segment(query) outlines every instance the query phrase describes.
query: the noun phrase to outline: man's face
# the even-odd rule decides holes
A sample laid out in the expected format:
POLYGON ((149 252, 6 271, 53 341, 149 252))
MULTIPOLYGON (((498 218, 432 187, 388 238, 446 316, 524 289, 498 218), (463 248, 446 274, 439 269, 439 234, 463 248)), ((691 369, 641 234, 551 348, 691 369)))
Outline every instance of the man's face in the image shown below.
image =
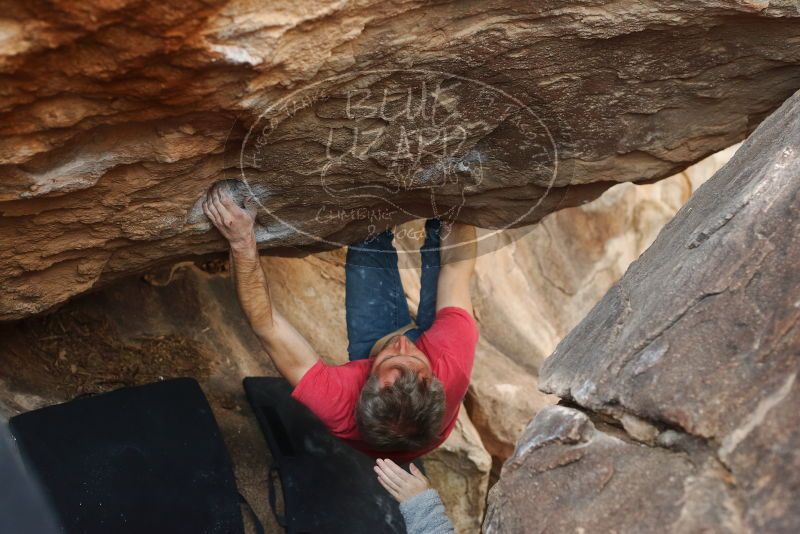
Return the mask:
POLYGON ((423 377, 432 377, 432 370, 430 361, 426 355, 414 345, 412 341, 403 335, 397 335, 390 339, 374 358, 371 372, 375 374, 383 387, 392 384, 400 375, 399 367, 403 367, 413 371, 423 377))

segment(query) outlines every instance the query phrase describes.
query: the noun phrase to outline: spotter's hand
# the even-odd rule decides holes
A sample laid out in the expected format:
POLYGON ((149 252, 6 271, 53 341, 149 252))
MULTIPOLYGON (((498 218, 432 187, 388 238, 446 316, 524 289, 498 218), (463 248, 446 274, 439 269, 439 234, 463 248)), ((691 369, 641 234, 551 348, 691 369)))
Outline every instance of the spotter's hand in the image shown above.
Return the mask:
POLYGON ((380 483, 398 502, 402 502, 426 490, 430 487, 428 480, 414 464, 410 464, 410 472, 408 472, 389 459, 378 459, 374 468, 380 483))
POLYGON ((227 185, 223 182, 219 182, 209 189, 206 200, 202 204, 203 211, 210 220, 232 247, 241 246, 247 246, 255 243, 254 225, 256 214, 256 208, 254 199, 248 199, 245 204, 246 208, 242 208, 232 199, 227 190, 227 185))

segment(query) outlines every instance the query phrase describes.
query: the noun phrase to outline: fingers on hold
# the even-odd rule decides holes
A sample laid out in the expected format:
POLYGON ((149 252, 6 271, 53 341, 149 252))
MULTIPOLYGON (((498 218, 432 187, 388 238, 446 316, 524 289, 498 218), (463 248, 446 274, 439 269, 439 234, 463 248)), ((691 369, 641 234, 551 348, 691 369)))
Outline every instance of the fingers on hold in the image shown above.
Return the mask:
POLYGON ((210 199, 210 203, 215 206, 217 206, 217 207, 221 205, 221 203, 217 195, 213 193, 210 199))
POLYGON ((255 215, 257 211, 258 207, 258 203, 254 196, 249 196, 245 201, 245 208, 251 215, 255 215))
POLYGON ((232 217, 229 211, 227 210, 219 199, 215 198, 212 203, 216 210, 219 215, 220 219, 224 222, 225 225, 230 225, 232 221, 232 217))
POLYGON ((221 195, 221 199, 220 197, 221 202, 226 208, 231 209, 238 206, 229 195, 221 195))
POLYGON ((216 223, 220 223, 222 219, 219 212, 217 208, 213 202, 209 202, 211 203, 208 203, 208 208, 212 216, 213 221, 216 223))
POLYGON ((215 197, 220 204, 223 204, 225 199, 229 197, 226 187, 225 183, 220 182, 217 187, 216 186, 214 191, 215 197))

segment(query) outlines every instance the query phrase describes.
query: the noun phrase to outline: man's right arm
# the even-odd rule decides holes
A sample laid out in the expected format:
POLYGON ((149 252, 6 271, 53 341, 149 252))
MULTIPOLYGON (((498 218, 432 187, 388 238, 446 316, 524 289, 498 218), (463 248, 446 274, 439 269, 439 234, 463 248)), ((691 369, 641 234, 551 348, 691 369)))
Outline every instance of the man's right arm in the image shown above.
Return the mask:
POLYGON ((296 385, 309 369, 318 362, 319 357, 307 341, 272 305, 268 283, 259 259, 254 232, 255 209, 241 209, 218 184, 210 190, 203 208, 207 216, 229 242, 231 254, 231 266, 237 293, 241 306, 254 332, 269 355, 280 374, 286 378, 292 386, 296 385))
POLYGON ((472 226, 455 222, 443 236, 441 242, 441 266, 437 289, 437 311, 447 307, 457 307, 465 309, 471 316, 473 312, 470 289, 471 280, 475 267, 477 247, 476 236, 476 229, 472 226))

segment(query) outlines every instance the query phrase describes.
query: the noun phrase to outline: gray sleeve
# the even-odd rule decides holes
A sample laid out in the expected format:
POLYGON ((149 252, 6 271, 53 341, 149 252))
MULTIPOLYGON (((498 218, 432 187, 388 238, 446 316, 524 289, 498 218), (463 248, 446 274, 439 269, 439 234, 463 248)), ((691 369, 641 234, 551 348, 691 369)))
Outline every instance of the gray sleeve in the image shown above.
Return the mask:
POLYGON ((454 534, 453 526, 445 513, 444 507, 436 490, 428 489, 401 503, 400 510, 404 518, 408 534, 454 534))

